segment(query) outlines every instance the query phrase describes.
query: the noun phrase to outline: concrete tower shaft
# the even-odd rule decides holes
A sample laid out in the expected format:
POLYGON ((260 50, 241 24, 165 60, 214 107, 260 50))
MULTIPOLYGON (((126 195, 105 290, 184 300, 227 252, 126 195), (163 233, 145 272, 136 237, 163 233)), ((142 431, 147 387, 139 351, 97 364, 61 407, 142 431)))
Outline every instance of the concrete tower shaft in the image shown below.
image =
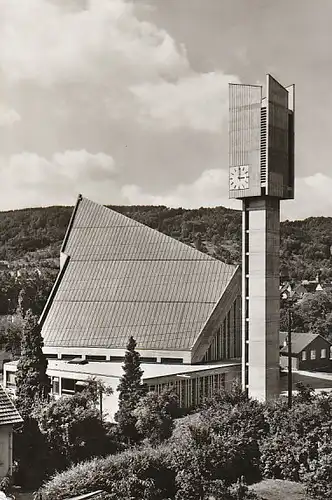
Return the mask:
POLYGON ((242 264, 243 276, 243 337, 244 341, 243 372, 243 384, 248 390, 249 396, 262 401, 276 397, 279 393, 279 260, 280 217, 279 207, 280 203, 278 198, 266 198, 260 199, 250 198, 243 201, 243 260, 242 264))

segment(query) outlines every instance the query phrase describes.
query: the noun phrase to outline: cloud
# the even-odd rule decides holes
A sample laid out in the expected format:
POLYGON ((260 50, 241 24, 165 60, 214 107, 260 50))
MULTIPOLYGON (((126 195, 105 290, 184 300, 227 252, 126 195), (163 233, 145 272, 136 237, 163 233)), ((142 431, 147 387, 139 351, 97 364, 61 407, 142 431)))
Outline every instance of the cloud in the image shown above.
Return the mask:
POLYGON ((183 127, 215 133, 221 132, 224 119, 228 114, 228 84, 231 80, 234 84, 239 81, 236 77, 217 72, 187 76, 179 79, 176 83, 171 82, 147 83, 132 87, 132 91, 139 99, 142 105, 141 118, 143 123, 155 125, 155 121, 165 129, 183 127))
POLYGON ((295 199, 282 202, 281 205, 281 213, 282 219, 301 219, 313 216, 326 216, 331 217, 332 213, 332 199, 331 195, 332 191, 332 177, 322 173, 317 173, 313 175, 296 179, 295 186, 295 199))
MULTIPOLYGON (((164 30, 138 16, 145 6, 132 1, 120 0, 88 0, 84 2, 53 2, 49 0, 10 0, 0 0, 0 55, 1 79, 7 88, 7 98, 17 103, 17 112, 22 116, 22 129, 30 127, 25 136, 25 147, 40 154, 40 134, 49 136, 42 141, 49 154, 62 147, 83 147, 91 147, 93 142, 98 143, 97 128, 105 129, 119 127, 119 121, 126 121, 128 129, 141 127, 142 122, 162 131, 179 127, 220 133, 222 120, 226 115, 228 81, 238 81, 237 76, 225 76, 221 71, 208 73, 197 73, 190 66, 185 47, 177 42, 164 30), (89 133, 83 124, 92 123, 89 133), (67 144, 71 139, 75 139, 75 144, 67 144)), ((18 147, 22 141, 21 137, 16 137, 18 147)))
POLYGON ((10 127, 16 123, 17 122, 21 120, 21 118, 19 114, 13 109, 0 109, 0 127, 10 127))
POLYGON ((6 129, 0 136, 1 165, 9 169, 4 178, 9 186, 7 194, 1 201, 1 208, 30 205, 72 203, 79 191, 97 201, 108 203, 123 203, 132 188, 132 198, 157 196, 162 190, 170 200, 193 204, 196 195, 204 203, 209 201, 191 178, 199 178, 204 169, 227 164, 227 134, 226 129, 228 81, 238 82, 237 76, 223 74, 222 70, 200 73, 191 67, 185 47, 179 43, 164 29, 144 20, 146 6, 139 2, 123 0, 12 0, 0 0, 0 80, 5 109, 15 110, 5 117, 6 129), (111 157, 117 171, 101 165, 111 157), (93 176, 89 161, 95 162, 93 176))
POLYGON ((72 82, 89 82, 98 83, 101 79, 103 84, 112 86, 112 78, 116 80, 124 76, 130 81, 159 77, 180 76, 188 70, 188 61, 183 47, 177 45, 167 32, 150 23, 137 20, 134 2, 122 0, 91 0, 86 3, 86 9, 67 9, 65 4, 55 3, 45 0, 30 0, 26 3, 19 0, 0 0, 0 5, 2 14, 0 24, 0 59, 3 72, 10 81, 30 80, 44 86, 72 82))
MULTIPOLYGON (((0 201, 0 210, 4 210, 34 206, 46 206, 58 204, 73 205, 79 192, 98 203, 110 204, 164 205, 170 207, 199 208, 200 206, 211 207, 221 205, 235 209, 241 209, 241 201, 228 199, 228 174, 224 169, 213 168, 205 170, 195 179, 187 183, 182 183, 158 193, 147 190, 138 184, 131 184, 122 179, 112 156, 102 153, 91 153, 84 150, 68 150, 55 153, 48 158, 29 152, 12 155, 8 158, 0 157, 0 174, 4 188, 0 201)), ((332 216, 332 177, 321 173, 296 179, 296 200, 281 201, 281 219, 305 218, 312 216, 332 216)))
POLYGON ((146 194, 138 185, 127 185, 122 188, 122 193, 129 203, 134 204, 141 204, 164 205, 171 207, 197 208, 201 206, 208 206, 210 207, 222 205, 231 206, 234 208, 240 208, 239 203, 228 200, 228 172, 221 169, 211 169, 203 172, 199 177, 189 184, 181 184, 168 192, 160 195, 146 194))
MULTIPOLYGON (((124 185, 121 191, 128 204, 142 204, 163 205, 171 207, 197 208, 201 206, 210 207, 221 205, 235 209, 241 209, 241 201, 228 199, 228 172, 221 169, 210 169, 204 171, 198 178, 187 184, 181 184, 166 192, 158 195, 146 192, 137 185, 124 185)), ((295 184, 296 188, 294 200, 281 201, 281 219, 300 219, 315 216, 323 216, 330 217, 332 213, 332 177, 321 173, 317 173, 312 176, 297 178, 295 184)))
POLYGON ((56 153, 48 159, 29 152, 13 155, 8 159, 0 157, 0 171, 3 185, 7 187, 2 193, 0 204, 0 209, 9 209, 33 206, 44 206, 58 204, 73 204, 79 191, 100 201, 107 202, 107 195, 111 200, 112 194, 116 196, 118 189, 116 182, 116 173, 113 158, 103 153, 92 154, 84 150, 79 151, 67 151, 60 153, 56 153))

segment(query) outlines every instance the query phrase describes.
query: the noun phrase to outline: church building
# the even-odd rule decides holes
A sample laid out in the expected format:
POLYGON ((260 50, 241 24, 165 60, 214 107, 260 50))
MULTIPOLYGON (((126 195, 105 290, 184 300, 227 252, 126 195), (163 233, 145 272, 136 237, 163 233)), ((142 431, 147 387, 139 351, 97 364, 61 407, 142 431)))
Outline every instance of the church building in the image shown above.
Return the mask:
MULTIPOLYGON (((179 395, 182 407, 192 407, 215 391, 229 386, 236 379, 241 377, 241 272, 237 266, 229 265, 106 207, 93 202, 79 195, 60 253, 60 271, 40 320, 44 342, 44 351, 49 360, 48 371, 52 381, 54 394, 70 394, 81 388, 87 378, 95 376, 114 388, 114 394, 104 401, 104 410, 112 417, 117 408, 117 388, 122 372, 122 364, 129 337, 134 336, 141 357, 143 380, 151 389, 159 391, 165 387, 174 387, 179 395)), ((15 361, 5 365, 4 381, 8 388, 14 384, 15 361)))

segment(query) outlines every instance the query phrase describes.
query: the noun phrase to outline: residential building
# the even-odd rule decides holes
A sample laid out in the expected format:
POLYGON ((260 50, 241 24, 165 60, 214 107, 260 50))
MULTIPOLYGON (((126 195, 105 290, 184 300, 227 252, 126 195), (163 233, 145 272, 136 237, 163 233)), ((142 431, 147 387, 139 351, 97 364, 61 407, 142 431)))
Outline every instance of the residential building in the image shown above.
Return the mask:
POLYGON ((0 384, 0 478, 4 477, 12 474, 13 452, 13 425, 22 422, 22 418, 8 395, 3 387, 0 384))
MULTIPOLYGON (((307 332, 292 332, 292 367, 294 370, 315 371, 331 371, 332 367, 332 344, 330 342, 320 335, 307 332)), ((280 332, 280 363, 283 368, 288 368, 288 355, 287 332, 280 332)))

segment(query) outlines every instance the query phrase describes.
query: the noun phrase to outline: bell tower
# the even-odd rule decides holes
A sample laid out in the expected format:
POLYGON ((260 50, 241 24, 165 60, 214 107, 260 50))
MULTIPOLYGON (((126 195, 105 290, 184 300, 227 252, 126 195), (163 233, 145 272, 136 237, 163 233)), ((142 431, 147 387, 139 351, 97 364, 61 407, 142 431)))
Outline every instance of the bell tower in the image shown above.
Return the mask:
POLYGON ((262 96, 262 86, 254 85, 230 84, 229 91, 229 198, 242 199, 242 385, 251 397, 263 401, 276 397, 279 393, 279 326, 280 308, 279 285, 280 211, 280 200, 294 198, 294 112, 295 90, 294 85, 285 88, 270 75, 266 77, 266 98, 262 96))

